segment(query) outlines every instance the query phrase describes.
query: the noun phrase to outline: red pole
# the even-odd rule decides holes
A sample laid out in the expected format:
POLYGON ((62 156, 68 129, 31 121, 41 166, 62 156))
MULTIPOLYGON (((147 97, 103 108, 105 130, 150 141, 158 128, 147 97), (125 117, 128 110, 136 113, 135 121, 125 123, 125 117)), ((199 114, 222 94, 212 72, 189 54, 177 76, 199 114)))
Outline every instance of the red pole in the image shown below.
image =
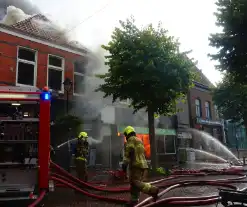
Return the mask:
POLYGON ((50 103, 51 105, 50 100, 42 100, 41 98, 40 103, 40 110, 39 117, 40 115, 39 130, 38 153, 39 174, 39 188, 42 189, 48 189, 49 187, 49 173, 50 153, 50 103))

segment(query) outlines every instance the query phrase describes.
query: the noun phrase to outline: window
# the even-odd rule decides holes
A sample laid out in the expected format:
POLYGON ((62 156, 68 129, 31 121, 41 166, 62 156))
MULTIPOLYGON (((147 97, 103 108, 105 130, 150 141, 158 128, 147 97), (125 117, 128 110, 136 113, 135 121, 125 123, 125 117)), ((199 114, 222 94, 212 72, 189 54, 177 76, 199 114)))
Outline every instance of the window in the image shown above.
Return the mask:
POLYGON ((85 91, 85 74, 86 70, 85 63, 81 61, 75 61, 74 66, 74 94, 83 94, 85 91))
POLYGON ((17 66, 16 75, 16 84, 22 85, 35 86, 36 86, 36 75, 37 77, 36 66, 37 59, 36 56, 36 51, 30 49, 19 47, 18 50, 17 66))
POLYGON ((200 99, 196 99, 195 101, 196 109, 196 115, 197 117, 201 117, 202 113, 201 112, 201 103, 200 99))
POLYGON ((63 58, 52 55, 48 55, 48 84, 49 88, 53 89, 54 90, 62 92, 63 90, 64 71, 64 60, 63 58))
POLYGON ((168 135, 164 136, 155 136, 158 138, 157 143, 157 153, 162 154, 174 154, 176 153, 175 136, 173 135, 168 135))
POLYGON ((205 102, 205 106, 206 118, 208 119, 212 118, 211 117, 210 103, 209 102, 205 102))

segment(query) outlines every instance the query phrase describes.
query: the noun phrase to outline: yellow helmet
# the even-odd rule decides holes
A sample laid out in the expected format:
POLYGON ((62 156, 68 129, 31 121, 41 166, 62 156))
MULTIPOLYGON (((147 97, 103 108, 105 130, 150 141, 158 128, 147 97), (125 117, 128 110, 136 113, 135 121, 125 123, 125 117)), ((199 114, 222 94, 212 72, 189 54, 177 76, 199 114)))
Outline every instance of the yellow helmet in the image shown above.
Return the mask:
POLYGON ((85 132, 80 132, 78 136, 78 139, 88 138, 88 134, 85 132))
POLYGON ((124 130, 124 135, 126 136, 133 132, 135 132, 135 129, 131 126, 127 126, 124 130))

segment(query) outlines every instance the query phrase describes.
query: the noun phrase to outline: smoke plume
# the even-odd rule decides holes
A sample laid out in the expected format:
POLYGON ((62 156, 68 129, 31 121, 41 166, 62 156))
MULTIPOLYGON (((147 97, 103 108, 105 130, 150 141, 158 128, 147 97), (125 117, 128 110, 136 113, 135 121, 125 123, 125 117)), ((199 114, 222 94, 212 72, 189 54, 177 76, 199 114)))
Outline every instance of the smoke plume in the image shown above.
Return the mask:
POLYGON ((104 94, 101 92, 95 92, 95 90, 99 85, 103 83, 103 80, 100 79, 95 76, 97 74, 103 74, 107 72, 108 70, 104 63, 104 61, 105 51, 98 45, 99 46, 88 55, 88 63, 86 67, 85 88, 85 92, 83 97, 79 99, 76 105, 76 110, 82 112, 80 113, 83 119, 88 119, 90 120, 95 119, 100 117, 101 111, 106 105, 111 104, 111 100, 109 99, 104 99, 103 96, 104 94))
MULTIPOLYGON (((34 16, 35 17, 31 19, 32 24, 49 35, 50 38, 59 43, 67 43, 75 47, 81 48, 85 48, 78 42, 73 40, 72 35, 69 35, 65 27, 62 27, 50 19, 46 17, 43 19, 34 16)), ((33 16, 33 15, 26 14, 24 11, 11 5, 7 7, 5 16, 2 18, 1 23, 8 25, 13 25, 28 18, 33 16)))
POLYGON ((40 10, 33 4, 28 0, 1 0, 0 3, 0 20, 4 19, 3 18, 7 13, 7 7, 12 6, 13 6, 20 9, 21 10, 26 14, 28 15, 32 15, 35 14, 40 13, 40 10))

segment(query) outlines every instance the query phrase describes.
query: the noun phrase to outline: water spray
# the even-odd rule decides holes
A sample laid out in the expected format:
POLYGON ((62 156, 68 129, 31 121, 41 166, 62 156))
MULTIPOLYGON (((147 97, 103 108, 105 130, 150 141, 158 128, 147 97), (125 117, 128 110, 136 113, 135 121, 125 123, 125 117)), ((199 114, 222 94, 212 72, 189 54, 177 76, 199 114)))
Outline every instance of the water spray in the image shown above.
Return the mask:
POLYGON ((203 150, 196 149, 192 148, 186 148, 188 149, 195 152, 199 154, 201 154, 207 157, 215 159, 221 161, 223 163, 227 163, 229 162, 225 159, 221 157, 216 155, 203 150))
POLYGON ((189 129, 185 129, 189 132, 192 132, 196 137, 197 139, 200 138, 204 140, 205 141, 211 141, 215 144, 214 145, 220 148, 224 154, 233 159, 238 163, 239 163, 239 159, 224 145, 217 139, 215 138, 209 134, 205 132, 197 130, 198 129, 187 128, 189 129))

